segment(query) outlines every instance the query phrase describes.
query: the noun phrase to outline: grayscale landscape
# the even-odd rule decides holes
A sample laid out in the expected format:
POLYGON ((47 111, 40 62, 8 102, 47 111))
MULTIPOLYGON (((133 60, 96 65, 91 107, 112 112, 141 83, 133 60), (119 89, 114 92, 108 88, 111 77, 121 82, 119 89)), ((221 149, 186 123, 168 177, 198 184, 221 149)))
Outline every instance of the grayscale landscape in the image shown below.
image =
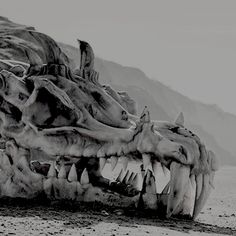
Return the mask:
MULTIPOLYGON (((177 82, 164 81, 143 68, 148 67, 122 63, 122 59, 115 61, 107 55, 105 60, 101 51, 96 54, 96 46, 90 44, 90 40, 81 35, 74 39, 77 43, 70 44, 66 37, 54 36, 48 33, 49 28, 44 29, 32 24, 27 17, 23 22, 0 11, 0 65, 0 198, 0 235, 99 235, 110 236, 127 235, 132 236, 165 235, 236 235, 236 147, 235 143, 236 123, 236 112, 222 105, 228 97, 227 88, 219 89, 218 78, 204 81, 199 79, 201 84, 198 88, 199 100, 194 92, 192 97, 189 91, 195 88, 183 83, 181 90, 174 86, 177 82), (209 95, 222 90, 217 99, 221 96, 223 102, 218 105, 218 100, 212 103, 212 98, 205 101, 201 94, 205 92, 207 87, 209 95), (181 194, 181 201, 177 203, 176 192, 181 194), (159 143, 164 140, 162 147, 159 143)), ((212 32, 217 24, 205 16, 215 10, 214 19, 219 19, 229 8, 224 8, 222 13, 219 6, 224 6, 220 0, 215 6, 201 4, 200 9, 191 6, 190 10, 197 19, 201 18, 198 14, 198 9, 210 25, 206 29, 203 21, 193 26, 193 32, 212 32)), ((124 19, 114 17, 114 24, 124 19)), ((143 59, 147 65, 149 59, 153 62, 153 57, 143 59)), ((106 42, 119 44, 119 40, 109 42, 109 35, 106 42)), ((219 70, 219 77, 225 67, 227 62, 219 70)), ((232 94, 231 107, 234 107, 234 94, 232 94)), ((173 8, 163 4, 165 11, 173 8)), ((228 35, 232 26, 222 33, 228 35)), ((133 54, 124 48, 123 54, 133 54)), ((192 79, 195 84, 199 71, 192 79)), ((173 21, 171 26, 174 33, 175 25, 173 21)), ((191 25, 184 22, 183 28, 191 25)), ((91 22, 83 26, 88 28, 91 22)), ((161 29, 165 32, 165 23, 161 29)), ((213 74, 217 74, 217 65, 213 74)), ((67 29, 60 28, 59 32, 67 29)))

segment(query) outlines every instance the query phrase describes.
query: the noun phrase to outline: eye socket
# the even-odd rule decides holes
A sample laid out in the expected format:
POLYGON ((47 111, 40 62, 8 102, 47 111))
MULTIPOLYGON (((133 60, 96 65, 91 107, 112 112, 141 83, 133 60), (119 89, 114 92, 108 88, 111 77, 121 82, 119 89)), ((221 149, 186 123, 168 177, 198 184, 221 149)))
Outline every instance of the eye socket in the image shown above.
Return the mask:
POLYGON ((99 92, 93 91, 95 92, 91 92, 91 94, 96 101, 99 101, 101 98, 101 94, 97 93, 99 92))

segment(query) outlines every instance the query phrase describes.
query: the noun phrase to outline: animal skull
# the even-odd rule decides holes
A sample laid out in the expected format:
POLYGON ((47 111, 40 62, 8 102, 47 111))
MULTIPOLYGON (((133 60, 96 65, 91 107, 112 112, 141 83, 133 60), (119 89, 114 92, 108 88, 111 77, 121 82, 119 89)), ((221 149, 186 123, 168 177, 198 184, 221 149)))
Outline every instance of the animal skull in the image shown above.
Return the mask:
MULTIPOLYGON (((34 31, 20 30, 9 30, 7 41, 13 35, 32 42, 20 50, 24 53, 24 60, 17 64, 26 70, 18 76, 18 70, 11 70, 11 64, 7 61, 2 60, 0 66, 0 95, 1 99, 0 116, 0 132, 6 146, 0 151, 0 182, 1 196, 32 198, 44 191, 49 198, 68 199, 82 201, 105 201, 107 194, 101 189, 108 189, 125 196, 125 200, 117 199, 123 204, 132 201, 135 205, 157 210, 164 205, 167 217, 180 214, 189 214, 195 219, 205 204, 210 192, 218 165, 213 152, 207 150, 199 138, 184 127, 184 118, 182 113, 177 119, 175 123, 151 121, 149 112, 146 107, 140 117, 135 116, 135 103, 124 93, 118 93, 108 86, 102 86, 98 81, 98 74, 93 68, 94 54, 91 47, 88 43, 80 41, 81 63, 79 68, 72 68, 68 58, 54 41, 46 35, 34 31), (170 181, 160 194, 156 194, 155 173, 155 167, 158 163, 170 170, 170 181), (111 180, 102 176, 102 170, 109 158, 112 171, 120 162, 123 167, 116 180, 111 180), (143 163, 143 171, 137 173, 126 171, 128 163, 132 160, 143 163), (41 49, 37 53, 30 47, 31 43, 41 49), (48 158, 48 163, 43 163, 39 161, 42 156, 48 158), (138 183, 141 178, 142 184, 138 183)), ((11 60, 17 60, 13 55, 11 60)))

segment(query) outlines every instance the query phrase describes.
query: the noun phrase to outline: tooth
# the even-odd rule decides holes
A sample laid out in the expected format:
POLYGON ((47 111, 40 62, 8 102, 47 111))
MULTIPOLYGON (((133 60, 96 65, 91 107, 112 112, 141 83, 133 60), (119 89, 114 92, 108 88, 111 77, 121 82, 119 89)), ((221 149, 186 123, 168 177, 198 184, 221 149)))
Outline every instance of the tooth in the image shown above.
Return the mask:
POLYGON ((136 173, 132 172, 128 180, 127 184, 131 184, 132 183, 135 176, 135 174, 136 173))
POLYGON ((143 165, 145 172, 147 169, 147 168, 151 166, 151 156, 148 154, 142 154, 143 161, 143 165))
POLYGON ((214 182, 215 171, 214 170, 211 174, 210 172, 210 178, 209 183, 213 189, 215 189, 214 182))
POLYGON ((167 212, 167 218, 168 218, 174 213, 176 209, 183 199, 187 189, 189 181, 190 171, 190 167, 182 165, 182 164, 174 162, 172 162, 170 166, 170 170, 171 174, 170 179, 170 192, 168 197, 167 212))
POLYGON ((203 174, 200 174, 196 176, 196 200, 199 199, 200 194, 201 194, 203 183, 203 174))
POLYGON ((167 174, 167 170, 166 166, 162 163, 161 162, 161 167, 163 172, 166 177, 167 174))
POLYGON ((157 161, 153 161, 155 162, 152 162, 152 168, 155 176, 157 176, 159 171, 159 165, 160 165, 157 161))
POLYGON ((122 182, 122 180, 124 175, 124 171, 122 168, 117 178, 116 179, 117 182, 122 182))
POLYGON ((100 170, 102 171, 106 163, 106 158, 102 157, 100 159, 99 157, 99 162, 100 170))
POLYGON ((128 170, 125 175, 122 181, 122 183, 128 184, 126 183, 128 183, 129 175, 129 170, 128 170))
POLYGON ((129 183, 135 188, 138 189, 138 183, 139 185, 138 181, 139 181, 138 177, 138 173, 136 173, 133 178, 132 180, 133 181, 129 183))
POLYGON ((162 191, 161 195, 162 194, 168 194, 169 189, 170 185, 170 180, 166 185, 162 191))
POLYGON ((82 173, 80 180, 81 185, 85 185, 89 184, 89 178, 88 173, 86 167, 82 173))
POLYGON ((48 178, 52 177, 56 177, 56 171, 54 161, 50 166, 47 176, 48 178))
POLYGON ((65 179, 66 179, 66 170, 64 164, 62 164, 60 170, 58 174, 58 178, 65 179))
POLYGON ((183 201, 181 202, 177 208, 173 213, 175 215, 179 214, 184 215, 188 215, 192 216, 193 212, 195 199, 194 200, 195 195, 194 194, 194 190, 191 183, 191 181, 189 178, 188 188, 187 186, 186 193, 184 195, 183 201))
POLYGON ((79 180, 78 179, 75 165, 74 163, 71 167, 70 171, 68 175, 68 180, 71 182, 79 180))
POLYGON ((198 198, 196 200, 195 198, 195 203, 193 215, 193 219, 197 219, 196 218, 204 206, 209 196, 211 191, 210 178, 210 174, 204 174, 202 178, 202 185, 201 192, 198 198))
POLYGON ((126 170, 128 165, 129 160, 128 159, 126 156, 122 156, 120 159, 124 170, 126 170))
POLYGON ((113 171, 117 164, 118 160, 119 159, 115 156, 113 156, 110 158, 111 162, 111 170, 113 171))

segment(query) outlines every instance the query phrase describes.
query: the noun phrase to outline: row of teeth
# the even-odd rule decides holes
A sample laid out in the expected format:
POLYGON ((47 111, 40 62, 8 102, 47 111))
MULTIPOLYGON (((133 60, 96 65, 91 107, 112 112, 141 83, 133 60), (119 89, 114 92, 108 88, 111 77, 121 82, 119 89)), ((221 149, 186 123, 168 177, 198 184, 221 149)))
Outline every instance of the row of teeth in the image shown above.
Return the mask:
MULTIPOLYGON (((35 187, 31 192, 39 192, 43 190, 49 198, 68 199, 83 201, 94 201, 94 199, 101 190, 98 188, 93 187, 89 180, 89 176, 85 167, 78 182, 78 178, 75 165, 73 163, 67 175, 67 173, 64 165, 61 165, 58 174, 54 163, 51 164, 46 179, 43 175, 33 172, 30 168, 28 162, 24 156, 20 158, 17 164, 11 164, 7 155, 1 152, 0 165, 0 178, 1 194, 6 196, 15 197, 17 189, 16 185, 20 186, 24 184, 35 187)), ((170 216, 175 211, 172 211, 171 206, 174 200, 173 193, 176 189, 183 192, 183 199, 184 199, 187 191, 183 189, 195 184, 195 194, 195 199, 192 200, 192 204, 196 204, 197 199, 205 198, 209 191, 203 189, 209 186, 211 176, 208 174, 205 175, 201 174, 196 177, 193 175, 190 176, 190 168, 186 167, 174 162, 172 162, 170 170, 170 182, 166 185, 161 194, 158 195, 156 189, 155 177, 156 163, 152 164, 149 155, 143 155, 143 161, 144 173, 135 173, 130 171, 126 171, 128 164, 128 157, 121 157, 121 162, 123 167, 115 180, 127 184, 131 185, 139 190, 146 184, 145 192, 142 196, 146 202, 149 208, 157 208, 158 201, 167 207, 167 215, 170 216)), ((118 157, 110 157, 110 164, 112 171, 116 168, 118 161, 118 157)), ((100 158, 100 168, 103 169, 108 159, 100 158)))
MULTIPOLYGON (((171 163, 170 168, 170 179, 161 191, 157 191, 158 183, 155 182, 160 178, 154 176, 160 176, 160 167, 166 176, 166 169, 157 161, 152 162, 149 154, 142 154, 143 164, 143 169, 140 179, 140 174, 136 174, 134 183, 132 183, 138 190, 142 190, 142 192, 147 192, 141 197, 146 198, 146 203, 148 209, 157 209, 159 204, 166 207, 167 217, 180 213, 182 214, 191 215, 195 219, 205 204, 208 198, 212 188, 214 189, 213 182, 215 171, 211 171, 208 173, 200 173, 196 175, 190 173, 190 167, 174 162, 171 163), (146 189, 143 191, 144 185, 146 189)), ((128 179, 131 179, 135 176, 129 175, 129 170, 125 173, 122 169, 116 181, 121 181, 125 179, 125 183, 129 183, 128 179)), ((115 169, 118 162, 116 157, 111 157, 110 162, 111 170, 115 169)), ((128 158, 123 156, 121 162, 125 171, 128 164, 128 158)), ((100 158, 101 168, 104 168, 107 159, 103 158, 100 158)))

